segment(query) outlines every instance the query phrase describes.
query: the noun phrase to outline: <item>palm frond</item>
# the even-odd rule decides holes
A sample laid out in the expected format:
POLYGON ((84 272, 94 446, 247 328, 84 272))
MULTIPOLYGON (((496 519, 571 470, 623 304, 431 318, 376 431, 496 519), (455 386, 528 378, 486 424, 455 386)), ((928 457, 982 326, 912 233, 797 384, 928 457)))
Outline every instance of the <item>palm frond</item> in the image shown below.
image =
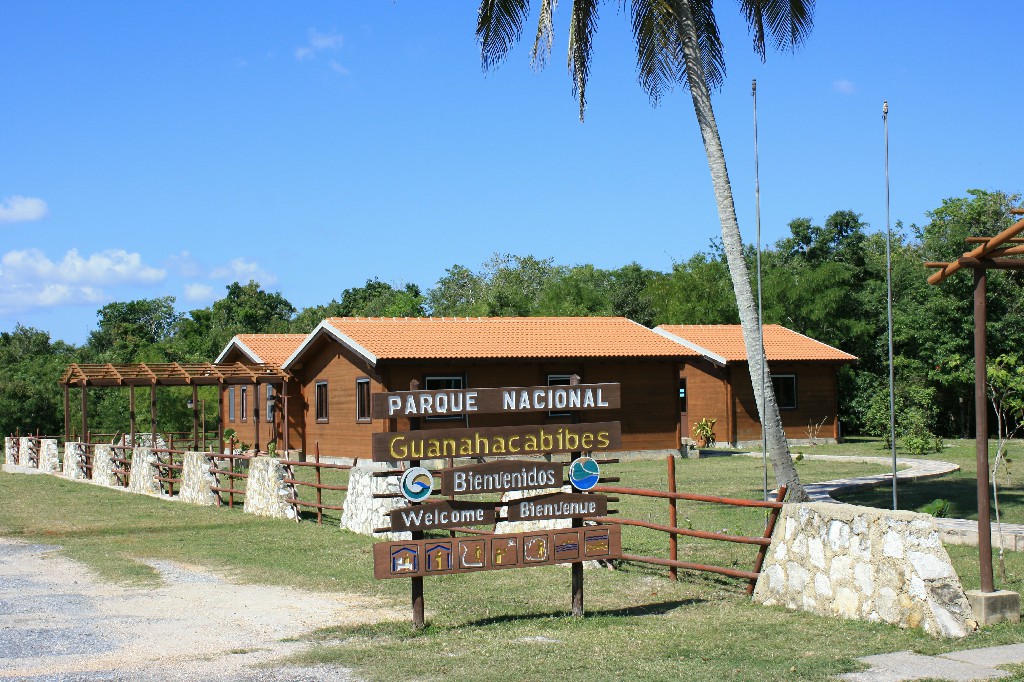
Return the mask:
POLYGON ((637 49, 638 80, 656 106, 662 95, 677 84, 688 86, 684 52, 685 46, 683 22, 685 7, 688 3, 697 36, 697 48, 708 86, 714 88, 722 86, 725 74, 724 51, 710 0, 633 0, 630 4, 632 16, 632 27, 637 49))
POLYGON ((525 19, 529 14, 529 0, 481 0, 478 12, 478 20, 476 36, 480 44, 482 66, 485 71, 493 68, 503 61, 514 44, 520 39, 525 19))
POLYGON ((662 96, 673 88, 675 84, 684 82, 685 66, 678 57, 678 36, 675 31, 677 24, 671 14, 669 6, 661 0, 635 0, 630 4, 632 29, 637 52, 638 81, 655 106, 659 103, 662 96))
POLYGON ((553 42, 553 13, 557 5, 557 0, 542 0, 538 22, 537 32, 531 54, 531 64, 535 71, 539 71, 544 68, 550 55, 553 42))
POLYGON ((584 113, 586 104, 585 93, 589 75, 593 36, 596 31, 598 16, 597 5, 599 0, 574 0, 571 14, 568 47, 568 68, 573 81, 573 93, 579 102, 580 120, 584 121, 584 113))
POLYGON ((813 17, 815 6, 815 0, 740 0, 742 10, 753 37, 754 48, 763 61, 766 56, 766 41, 770 38, 774 49, 797 49, 809 36, 813 26, 813 17))
MULTIPOLYGON (((710 89, 720 89, 724 83, 726 71, 725 66, 724 48, 715 18, 712 0, 690 0, 689 4, 696 29, 701 61, 706 83, 710 89)), ((684 2, 687 0, 678 0, 684 2)))

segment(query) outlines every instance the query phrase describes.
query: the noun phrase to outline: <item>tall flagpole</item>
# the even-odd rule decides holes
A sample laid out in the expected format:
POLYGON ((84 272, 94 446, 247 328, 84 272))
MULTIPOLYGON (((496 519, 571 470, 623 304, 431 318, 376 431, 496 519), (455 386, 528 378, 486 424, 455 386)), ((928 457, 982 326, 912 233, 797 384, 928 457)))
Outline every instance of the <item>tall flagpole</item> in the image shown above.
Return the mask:
POLYGON ((897 488, 897 466, 895 416, 894 361, 893 328, 892 298, 892 271, 891 248, 892 236, 890 218, 889 152, 888 119, 888 103, 883 101, 883 117, 885 144, 886 219, 887 234, 886 251, 887 275, 887 312, 888 334, 889 384, 890 416, 890 435, 892 466, 892 507, 894 511, 898 509, 897 488))
POLYGON ((768 482, 767 434, 763 424, 764 414, 764 407, 763 403, 766 388, 765 369, 765 355, 763 337, 762 278, 761 269, 761 226, 760 203, 758 138, 756 101, 756 78, 752 82, 753 113, 754 123, 754 145, 755 195, 755 205, 757 236, 757 253, 756 268, 757 290, 758 336, 761 383, 760 401, 758 405, 761 428, 762 453, 764 477, 763 485, 764 499, 768 500, 769 489, 768 482))

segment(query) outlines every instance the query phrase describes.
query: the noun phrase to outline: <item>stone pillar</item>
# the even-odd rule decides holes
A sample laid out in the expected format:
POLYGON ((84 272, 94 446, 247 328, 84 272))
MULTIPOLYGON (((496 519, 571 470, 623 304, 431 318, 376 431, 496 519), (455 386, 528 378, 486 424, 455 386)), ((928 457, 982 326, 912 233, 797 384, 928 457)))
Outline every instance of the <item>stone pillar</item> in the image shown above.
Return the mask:
POLYGON ((113 453, 112 446, 104 444, 94 445, 93 464, 93 474, 92 481, 98 485, 109 486, 113 486, 117 485, 116 479, 114 473, 114 463, 111 459, 113 453))
POLYGON ((28 437, 21 437, 19 445, 19 465, 28 467, 37 468, 38 462, 38 445, 34 438, 28 437))
POLYGON ((61 472, 61 467, 56 438, 48 438, 40 440, 39 453, 39 470, 45 473, 57 474, 61 472))
POLYGON ((244 503, 244 512, 256 515, 275 518, 298 519, 297 510, 288 500, 295 496, 294 486, 285 482, 285 468, 278 459, 258 455, 250 460, 244 503))
POLYGON ((780 605, 826 616, 884 622, 906 628, 920 628, 932 634, 947 637, 964 637, 978 626, 959 579, 940 540, 934 519, 930 515, 829 503, 786 504, 778 521, 753 598, 767 605, 780 605))
POLYGON ((212 459, 208 454, 200 452, 185 452, 183 458, 183 464, 180 491, 178 497, 182 502, 207 506, 214 506, 218 504, 218 494, 211 488, 217 485, 215 476, 211 471, 212 459))
POLYGON ((131 492, 161 496, 162 492, 160 482, 157 478, 159 474, 158 466, 159 462, 157 455, 149 447, 134 447, 133 451, 128 489, 131 492))
POLYGON ((406 540, 411 538, 410 532, 388 533, 373 533, 374 528, 388 527, 389 523, 388 512, 409 503, 403 498, 373 498, 374 493, 399 493, 399 476, 373 477, 372 472, 384 470, 387 466, 358 459, 354 468, 349 471, 349 482, 340 523, 340 527, 359 534, 390 540, 406 540))
POLYGON ((19 463, 19 451, 20 439, 13 437, 5 437, 5 464, 16 465, 19 463))
POLYGON ((69 479, 82 480, 87 478, 87 473, 85 467, 85 461, 86 447, 84 443, 80 442, 65 442, 63 468, 63 475, 69 479))

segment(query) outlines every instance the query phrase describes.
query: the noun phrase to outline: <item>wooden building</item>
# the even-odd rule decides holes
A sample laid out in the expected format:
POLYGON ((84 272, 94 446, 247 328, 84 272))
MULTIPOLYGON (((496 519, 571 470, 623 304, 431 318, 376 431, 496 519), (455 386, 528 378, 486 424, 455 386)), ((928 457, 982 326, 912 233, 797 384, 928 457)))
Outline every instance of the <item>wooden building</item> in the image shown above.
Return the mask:
MULTIPOLYGON (((408 390, 413 379, 424 389, 552 385, 566 384, 574 373, 585 383, 620 382, 622 408, 616 412, 579 413, 582 421, 620 420, 624 450, 675 450, 680 444, 679 407, 675 390, 685 360, 700 358, 697 352, 625 318, 580 318, 329 318, 297 343, 294 335, 240 335, 232 341, 217 360, 271 362, 292 343, 292 352, 280 364, 291 377, 276 400, 281 405, 288 396, 288 444, 309 454, 317 447, 322 455, 369 458, 373 432, 409 429, 408 420, 376 420, 370 418, 370 396, 376 392, 408 390)), ((420 428, 570 423, 570 414, 535 412, 512 416, 484 415, 422 418, 420 428)), ((225 424, 244 434, 239 419, 252 419, 251 411, 267 401, 267 395, 245 396, 253 403, 242 408, 240 390, 232 397, 224 397, 225 424)), ((283 425, 276 411, 271 425, 260 431, 261 439, 272 436, 280 449, 283 442, 283 425)))
MULTIPOLYGON (((688 360, 678 376, 681 431, 686 436, 690 436, 693 425, 703 418, 716 419, 715 432, 718 443, 724 445, 747 446, 761 443, 761 429, 740 325, 662 325, 654 330, 699 354, 698 358, 688 360)), ((799 442, 813 437, 826 441, 834 441, 841 436, 838 414, 837 373, 841 365, 857 361, 856 357, 779 325, 764 325, 764 344, 768 365, 787 438, 799 442)))
MULTIPOLYGON (((254 383, 250 385, 225 385, 221 387, 219 399, 224 428, 234 430, 236 439, 263 450, 273 441, 278 449, 284 447, 284 423, 281 419, 286 403, 292 425, 301 421, 302 411, 298 382, 293 378, 276 383, 254 383), (288 395, 295 396, 295 400, 284 400, 288 395)), ((246 365, 265 365, 280 366, 308 337, 304 334, 241 334, 234 336, 215 360, 216 364, 237 362, 246 365)))

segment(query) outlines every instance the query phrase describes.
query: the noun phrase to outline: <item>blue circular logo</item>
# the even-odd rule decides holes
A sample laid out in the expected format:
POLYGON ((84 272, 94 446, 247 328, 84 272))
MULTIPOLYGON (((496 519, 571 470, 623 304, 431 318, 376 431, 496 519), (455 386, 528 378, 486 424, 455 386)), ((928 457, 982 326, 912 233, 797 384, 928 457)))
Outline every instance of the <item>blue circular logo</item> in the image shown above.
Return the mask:
POLYGON ((422 467, 412 467, 404 472, 400 480, 400 488, 402 493, 405 498, 413 502, 419 502, 427 498, 432 493, 433 483, 433 477, 429 470, 422 467))
POLYGON ((598 464, 595 460, 589 457, 581 457, 571 463, 569 470, 569 479, 573 487, 581 491, 589 490, 597 484, 600 476, 600 472, 598 464))

